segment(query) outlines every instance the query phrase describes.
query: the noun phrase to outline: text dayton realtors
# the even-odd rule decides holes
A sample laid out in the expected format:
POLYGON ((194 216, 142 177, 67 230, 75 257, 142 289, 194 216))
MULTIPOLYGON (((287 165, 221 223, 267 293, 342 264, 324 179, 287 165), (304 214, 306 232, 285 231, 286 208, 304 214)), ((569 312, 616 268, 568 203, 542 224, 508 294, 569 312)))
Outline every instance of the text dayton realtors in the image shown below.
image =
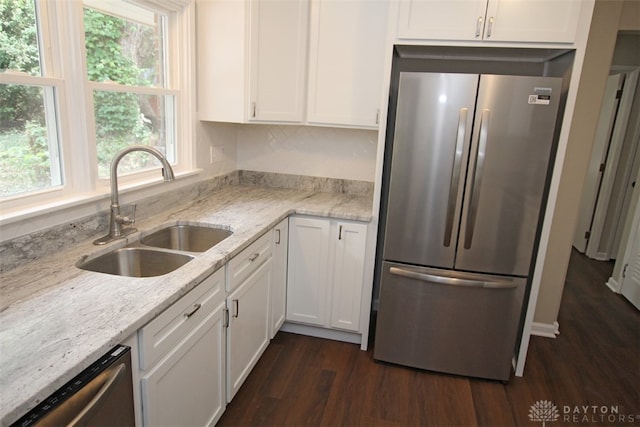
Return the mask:
POLYGON ((569 405, 562 405, 562 418, 564 422, 581 423, 591 422, 596 423, 633 423, 638 419, 637 415, 620 414, 619 406, 578 405, 571 406, 569 405))

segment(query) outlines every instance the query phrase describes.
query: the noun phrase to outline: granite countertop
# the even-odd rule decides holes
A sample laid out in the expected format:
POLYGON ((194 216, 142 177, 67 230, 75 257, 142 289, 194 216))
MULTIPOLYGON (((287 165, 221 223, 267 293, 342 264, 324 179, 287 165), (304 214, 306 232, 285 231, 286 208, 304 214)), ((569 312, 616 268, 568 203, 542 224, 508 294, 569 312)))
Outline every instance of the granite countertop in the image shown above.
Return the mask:
POLYGON ((0 425, 9 425, 117 344, 125 340, 284 218, 293 213, 365 221, 371 221, 372 196, 335 193, 316 193, 309 191, 251 186, 229 186, 169 212, 137 222, 138 232, 103 247, 94 246, 90 240, 76 245, 69 249, 8 271, 0 276, 0 425), (230 228, 234 233, 222 242, 171 273, 153 278, 130 278, 83 271, 74 266, 83 257, 94 257, 138 240, 140 236, 175 223, 211 224, 230 228))

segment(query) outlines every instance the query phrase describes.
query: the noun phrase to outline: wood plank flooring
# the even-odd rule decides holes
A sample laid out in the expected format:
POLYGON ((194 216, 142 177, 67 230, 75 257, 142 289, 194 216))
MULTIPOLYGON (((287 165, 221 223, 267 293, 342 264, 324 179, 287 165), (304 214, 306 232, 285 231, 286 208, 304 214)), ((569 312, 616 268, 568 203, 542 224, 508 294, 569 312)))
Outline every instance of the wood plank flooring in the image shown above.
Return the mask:
POLYGON ((286 333, 277 335, 220 420, 218 426, 541 426, 543 422, 529 419, 530 407, 540 400, 549 400, 558 408, 559 418, 545 426, 578 425, 607 426, 640 425, 640 313, 622 297, 608 290, 604 284, 610 276, 613 264, 593 261, 573 251, 559 318, 561 333, 556 339, 532 337, 524 377, 513 377, 508 384, 428 372, 374 362, 371 351, 363 352, 356 345, 286 333))

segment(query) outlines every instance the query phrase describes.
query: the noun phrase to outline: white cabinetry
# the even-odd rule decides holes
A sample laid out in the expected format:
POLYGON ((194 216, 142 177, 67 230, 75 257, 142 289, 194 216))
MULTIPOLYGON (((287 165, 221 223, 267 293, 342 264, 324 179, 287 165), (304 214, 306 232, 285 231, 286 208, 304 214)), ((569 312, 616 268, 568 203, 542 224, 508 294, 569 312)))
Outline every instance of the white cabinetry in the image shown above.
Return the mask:
POLYGON ((260 238, 232 260, 228 265, 231 292, 227 297, 227 302, 229 322, 227 332, 227 402, 231 401, 268 345, 269 341, 271 270, 272 261, 271 252, 271 231, 260 238), (243 274, 234 274, 232 265, 237 260, 243 274))
POLYGON ((332 226, 333 264, 332 290, 330 327, 359 332, 361 308, 366 240, 367 225, 348 221, 333 221, 332 226))
POLYGON ((197 0, 198 118, 202 120, 245 123, 252 122, 301 123, 355 127, 376 128, 381 99, 388 7, 387 1, 355 0, 345 1, 323 0, 208 0, 197 0))
POLYGON ((288 218, 284 218, 272 231, 273 235, 272 278, 271 285, 271 302, 270 325, 270 338, 274 338, 276 334, 284 322, 286 314, 287 271, 288 255, 288 218))
POLYGON ((311 7, 308 101, 307 122, 311 124, 330 124, 365 127, 377 127, 382 90, 384 55, 387 23, 388 3, 384 1, 358 0, 343 1, 327 0, 311 0, 311 7))
POLYGON ((325 325, 329 267, 329 251, 330 221, 316 218, 300 217, 289 217, 289 251, 287 289, 287 320, 321 326, 325 325))
POLYGON ((287 294, 287 317, 288 321, 360 333, 360 322, 366 238, 366 225, 361 223, 305 217, 291 217, 289 224, 289 256, 287 294))
POLYGON ((403 39, 472 40, 526 42, 549 42, 570 43, 574 41, 577 26, 580 14, 581 2, 576 0, 401 0, 399 12, 398 31, 398 38, 403 39))
POLYGON ((214 426, 226 407, 224 374, 225 360, 225 338, 223 322, 224 302, 224 269, 220 269, 139 331, 140 376, 144 426, 165 426, 187 425, 214 426))
POLYGON ((197 5, 198 116, 200 120, 232 122, 264 121, 299 122, 303 120, 308 24, 308 5, 307 1, 283 0, 197 0, 197 5))

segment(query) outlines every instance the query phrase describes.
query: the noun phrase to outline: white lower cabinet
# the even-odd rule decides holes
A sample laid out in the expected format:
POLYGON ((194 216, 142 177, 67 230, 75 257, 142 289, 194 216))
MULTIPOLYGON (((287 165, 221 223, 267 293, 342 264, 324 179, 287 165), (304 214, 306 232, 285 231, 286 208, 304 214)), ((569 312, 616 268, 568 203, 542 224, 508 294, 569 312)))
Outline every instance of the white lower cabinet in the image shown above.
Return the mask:
POLYGON ((329 245, 330 221, 321 219, 305 217, 289 217, 289 248, 286 320, 320 326, 324 326, 326 322, 326 292, 328 288, 329 260, 329 245))
POLYGON ((357 332, 360 328, 360 322, 366 242, 366 234, 367 228, 366 224, 343 221, 333 221, 331 241, 333 249, 333 269, 330 311, 330 327, 357 332))
POLYGON ((224 296, 224 269, 220 269, 138 332, 140 355, 140 377, 144 426, 213 426, 221 416, 226 406, 224 372, 225 367, 224 296))
POLYGON ((367 225, 353 221, 331 220, 323 218, 292 216, 289 222, 289 251, 287 289, 287 321, 360 333, 360 322, 367 225))
POLYGON ((138 375, 143 426, 213 426, 220 418, 228 402, 234 397, 285 320, 349 332, 360 332, 360 319, 366 231, 366 225, 358 222, 305 217, 292 217, 284 220, 249 246, 136 333, 138 375))
POLYGON ((287 274, 288 254, 288 218, 284 218, 273 230, 273 244, 271 294, 270 333, 270 338, 274 338, 276 334, 285 321, 286 313, 287 274))
POLYGON ((271 257, 269 257, 244 281, 227 297, 227 302, 229 322, 227 332, 227 402, 231 401, 270 342, 269 331, 269 304, 271 273, 271 257))

